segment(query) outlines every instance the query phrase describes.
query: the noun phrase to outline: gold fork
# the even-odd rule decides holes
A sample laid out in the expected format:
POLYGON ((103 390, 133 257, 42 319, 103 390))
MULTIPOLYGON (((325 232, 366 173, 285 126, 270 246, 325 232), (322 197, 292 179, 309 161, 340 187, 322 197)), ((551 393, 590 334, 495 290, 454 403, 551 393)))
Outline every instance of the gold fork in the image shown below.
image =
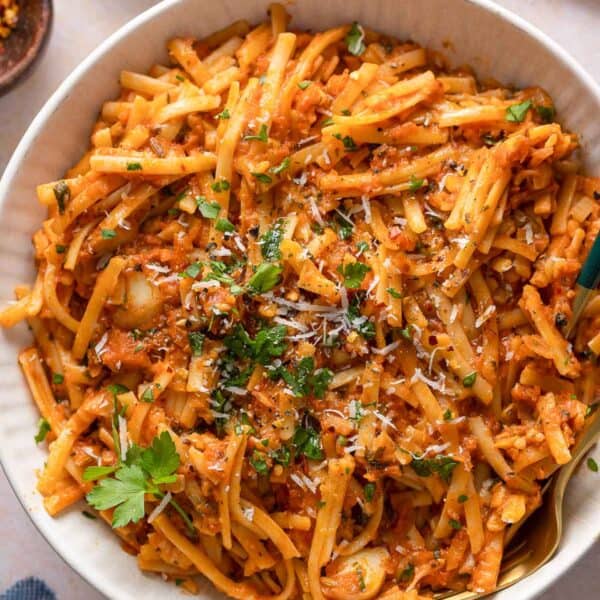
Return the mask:
POLYGON ((437 600, 472 600, 484 597, 508 587, 535 572, 552 558, 559 546, 563 528, 563 501, 566 487, 580 461, 592 446, 600 437, 600 411, 597 411, 588 421, 578 439, 572 453, 572 460, 561 468, 556 474, 549 479, 542 491, 545 498, 543 505, 507 530, 505 542, 507 549, 504 557, 497 588, 493 592, 479 593, 469 591, 457 592, 444 592, 433 596, 437 600))

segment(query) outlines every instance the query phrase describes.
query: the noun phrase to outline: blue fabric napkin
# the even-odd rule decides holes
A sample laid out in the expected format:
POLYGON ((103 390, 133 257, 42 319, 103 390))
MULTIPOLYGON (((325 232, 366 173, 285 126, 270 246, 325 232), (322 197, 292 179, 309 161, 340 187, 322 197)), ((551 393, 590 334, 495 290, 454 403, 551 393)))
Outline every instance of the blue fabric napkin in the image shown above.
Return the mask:
POLYGON ((56 600, 56 596, 52 590, 40 579, 33 577, 29 577, 19 581, 2 593, 0 595, 0 600, 56 600))

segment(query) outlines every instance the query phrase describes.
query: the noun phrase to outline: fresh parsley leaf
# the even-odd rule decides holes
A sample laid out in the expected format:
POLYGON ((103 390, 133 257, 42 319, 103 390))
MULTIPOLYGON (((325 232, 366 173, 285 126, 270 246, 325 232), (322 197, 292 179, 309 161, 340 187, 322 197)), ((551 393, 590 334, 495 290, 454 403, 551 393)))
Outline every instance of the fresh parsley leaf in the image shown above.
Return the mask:
POLYGON ((391 287, 390 287, 385 290, 391 295, 389 296, 391 296, 396 299, 400 299, 402 298, 402 294, 393 288, 391 287))
POLYGON ((272 179, 267 173, 252 172, 251 175, 256 178, 259 182, 264 184, 268 184, 272 183, 272 179))
POLYGON ((355 295, 350 301, 348 310, 346 315, 351 328, 355 330, 363 337, 367 340, 372 339, 375 335, 375 328, 374 323, 365 316, 361 314, 360 308, 361 302, 361 295, 355 295))
POLYGON ((187 267, 180 275, 181 277, 188 278, 193 278, 197 277, 201 270, 201 263, 193 263, 187 267))
POLYGON ((339 435, 337 438, 337 444, 343 447, 347 446, 348 442, 348 441, 347 437, 343 435, 339 435))
POLYGON ((356 22, 354 22, 345 39, 346 44, 349 52, 356 56, 362 55, 366 49, 364 42, 364 29, 356 22))
POLYGON ((527 100, 521 103, 515 104, 507 107, 505 117, 507 121, 512 122, 523 122, 529 110, 532 106, 532 100, 527 100))
POLYGON ((267 292, 274 288, 279 282, 283 267, 277 264, 266 262, 259 265, 254 274, 248 282, 248 287, 250 291, 256 294, 259 294, 267 292))
POLYGON ((412 173, 409 182, 409 190, 414 192, 420 189, 421 189, 424 184, 424 179, 420 178, 416 178, 412 173))
POLYGON ((555 117, 555 110, 553 106, 535 105, 535 109, 543 123, 547 124, 553 122, 555 117))
POLYGON ((153 385, 149 385, 144 391, 141 397, 142 402, 151 403, 154 401, 153 385))
POLYGON ((590 457, 589 457, 586 462, 588 469, 595 473, 598 473, 599 469, 599 467, 597 463, 594 458, 590 457))
POLYGON ((144 497, 147 490, 146 483, 146 478, 141 468, 136 465, 130 466, 124 465, 115 472, 115 478, 103 478, 85 497, 92 507, 98 510, 105 510, 116 507, 113 514, 112 527, 116 528, 124 526, 131 522, 136 523, 144 516, 144 497))
POLYGON ((215 229, 221 232, 226 233, 230 233, 235 231, 235 226, 228 219, 224 218, 218 218, 215 224, 215 229))
POLYGON ((116 396, 129 392, 129 388, 121 384, 117 383, 114 383, 107 386, 107 390, 113 395, 114 399, 116 399, 116 396))
POLYGON ((371 502, 373 500, 376 489, 375 483, 371 482, 368 483, 364 485, 364 495, 365 499, 367 502, 371 502))
POLYGON ((303 81, 302 81, 297 84, 300 89, 303 90, 307 89, 311 84, 313 82, 309 80, 305 80, 303 81))
POLYGON ((59 373, 53 373, 52 376, 52 380, 53 384, 59 385, 63 383, 64 381, 64 375, 63 375, 59 373))
POLYGON ((279 174, 283 172, 285 170, 289 168, 290 162, 290 158, 286 156, 278 166, 272 167, 268 170, 274 174, 279 174))
POLYGON ((291 454, 290 449, 286 446, 282 446, 279 448, 271 452, 271 456, 274 461, 279 464, 285 467, 289 466, 291 458, 291 454))
POLYGON ((458 502, 462 504, 466 502, 468 500, 468 496, 464 494, 462 494, 458 496, 458 502))
POLYGON ((34 435, 34 440, 36 443, 40 443, 45 440, 47 434, 51 431, 51 427, 48 421, 44 418, 40 418, 38 422, 38 430, 35 436, 34 435))
POLYGON ((462 528, 462 524, 458 520, 454 519, 450 519, 449 522, 450 527, 455 530, 459 530, 462 528))
POLYGON ((181 75, 177 74, 176 76, 175 74, 175 78, 179 81, 184 82, 186 78, 181 75))
POLYGON ((248 358, 263 365, 267 365, 274 358, 281 356, 286 349, 285 339, 287 328, 283 325, 278 325, 270 328, 266 327, 258 331, 255 338, 253 340, 241 324, 237 324, 232 333, 225 337, 223 341, 226 348, 238 359, 244 359, 248 358))
POLYGON ((443 415, 443 419, 446 421, 448 421, 452 420, 453 416, 451 410, 447 408, 443 415))
POLYGON ((216 118, 221 120, 225 120, 230 119, 231 116, 229 111, 226 107, 222 112, 216 115, 216 118))
POLYGON ((316 369, 313 375, 309 378, 309 382, 312 388, 312 392, 315 397, 319 399, 323 398, 325 393, 328 388, 330 383, 334 376, 331 370, 326 368, 316 369))
POLYGON ((62 254, 66 252, 67 248, 67 246, 59 244, 56 244, 55 248, 57 253, 58 254, 62 254))
POLYGON ((214 192, 218 193, 229 190, 230 188, 230 182, 224 179, 222 179, 219 181, 211 184, 211 188, 214 192))
POLYGON ((280 219, 275 224, 275 225, 261 236, 258 242, 260 246, 262 255, 265 260, 270 261, 279 260, 281 257, 280 245, 284 234, 284 221, 280 219))
POLYGON ((324 127, 329 126, 334 124, 334 119, 331 117, 330 117, 323 121, 323 122, 321 126, 324 127))
POLYGON ((119 465, 112 466, 91 466, 86 468, 83 473, 83 481, 93 481, 114 473, 119 467, 119 465))
POLYGON ((347 152, 357 151, 358 147, 352 137, 348 135, 342 137, 340 133, 332 135, 337 139, 341 140, 344 148, 347 152))
POLYGON ((361 240, 356 245, 358 253, 357 252, 357 257, 361 255, 369 249, 369 244, 366 242, 361 240))
POLYGON ((137 162, 128 162, 126 166, 127 171, 138 171, 143 169, 141 163, 137 162))
POLYGON ((339 238, 343 240, 349 239, 352 235, 353 230, 354 226, 351 220, 344 215, 343 214, 337 214, 335 224, 336 228, 336 232, 339 238))
POLYGON ((341 114, 344 116, 351 116, 351 110, 347 108, 341 111, 341 114))
POLYGON ((316 430, 310 427, 306 428, 302 427, 298 427, 294 434, 293 443, 299 453, 313 460, 322 460, 323 456, 320 435, 316 430))
POLYGON ((146 449, 141 453, 140 462, 140 466, 148 473, 155 483, 171 483, 176 480, 174 473, 180 465, 180 458, 178 454, 174 443, 170 435, 167 431, 163 431, 160 435, 154 438, 151 447, 146 449))
POLYGON ((70 200, 71 193, 68 185, 63 179, 53 186, 53 191, 57 204, 60 214, 64 214, 66 202, 70 200))
POLYGON ((249 461, 252 466, 258 474, 263 476, 268 475, 269 471, 268 465, 264 459, 264 454, 262 454, 255 449, 249 461))
POLYGON ((432 459, 414 458, 410 464, 410 465, 418 476, 423 477, 428 477, 434 474, 438 474, 444 481, 449 482, 454 468, 458 465, 458 462, 451 458, 443 455, 439 455, 432 459))
POLYGON ((205 335, 199 331, 192 331, 188 333, 188 339, 193 356, 198 356, 202 354, 203 346, 205 338, 205 335))
POLYGON ((473 372, 463 378, 463 386, 468 388, 473 387, 477 377, 477 372, 473 372))
POLYGON ((367 272, 368 272, 372 269, 364 263, 358 262, 350 263, 344 265, 339 265, 337 270, 344 278, 344 286, 350 289, 356 289, 360 286, 367 272))
POLYGON ((117 234, 115 230, 111 229, 102 229, 101 232, 101 237, 104 239, 111 239, 115 238, 117 234))
POLYGON ((398 576, 398 580, 402 582, 408 582, 412 580, 414 576, 415 570, 415 568, 413 564, 408 564, 398 576))
POLYGON ((213 219, 217 218, 220 212, 221 208, 220 204, 217 202, 208 202, 204 196, 197 196, 196 199, 196 203, 201 214, 204 218, 213 219))
POLYGON ((262 124, 257 135, 247 135, 243 137, 244 140, 249 141, 255 140, 263 142, 268 142, 268 130, 266 124, 262 124))

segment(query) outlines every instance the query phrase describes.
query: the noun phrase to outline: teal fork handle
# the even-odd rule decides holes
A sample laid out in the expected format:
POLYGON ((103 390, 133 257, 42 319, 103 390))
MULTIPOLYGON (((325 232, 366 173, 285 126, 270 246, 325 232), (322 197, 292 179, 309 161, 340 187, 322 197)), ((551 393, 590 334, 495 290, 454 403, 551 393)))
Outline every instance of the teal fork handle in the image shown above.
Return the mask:
POLYGON ((596 289, 600 283, 600 235, 598 235, 595 240, 591 250, 582 267, 577 283, 583 287, 589 289, 596 289))

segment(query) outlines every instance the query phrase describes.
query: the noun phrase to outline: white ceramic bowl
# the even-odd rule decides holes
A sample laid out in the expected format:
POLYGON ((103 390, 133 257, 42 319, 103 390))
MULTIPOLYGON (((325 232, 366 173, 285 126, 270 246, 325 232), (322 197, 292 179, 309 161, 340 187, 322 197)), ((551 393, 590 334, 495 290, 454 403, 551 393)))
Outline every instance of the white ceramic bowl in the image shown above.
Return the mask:
MULTIPOLYGON (((118 74, 123 67, 144 72, 156 61, 165 60, 165 42, 174 35, 187 34, 200 37, 241 17, 256 22, 265 18, 268 0, 166 0, 128 23, 93 52, 61 85, 32 123, 13 156, 0 183, 0 303, 11 300, 13 284, 34 279, 30 238, 45 215, 35 198, 34 188, 38 183, 56 180, 86 150, 92 125, 102 102, 118 93, 118 74)), ((592 145, 600 136, 600 91, 594 82, 566 53, 543 34, 514 15, 487 0, 300 0, 290 7, 294 26, 320 29, 356 20, 373 28, 441 50, 445 41, 452 64, 471 64, 481 78, 490 76, 514 86, 540 85, 550 92, 566 126, 582 135, 586 166, 593 174, 600 175, 600 144, 592 145)), ((88 521, 75 509, 53 520, 46 514, 36 491, 36 473, 46 458, 46 450, 35 446, 33 437, 38 417, 16 361, 17 351, 31 341, 25 326, 0 334, 0 458, 15 491, 38 528, 57 551, 80 574, 110 598, 122 600, 143 597, 150 600, 180 593, 157 577, 139 573, 134 558, 122 552, 116 536, 100 521, 88 521)), ((561 549, 548 565, 527 579, 496 596, 500 599, 522 600, 533 598, 560 576, 600 537, 600 487, 588 471, 583 468, 570 484, 566 506, 567 525, 561 549)), ((206 583, 203 598, 218 598, 222 596, 206 583)))

